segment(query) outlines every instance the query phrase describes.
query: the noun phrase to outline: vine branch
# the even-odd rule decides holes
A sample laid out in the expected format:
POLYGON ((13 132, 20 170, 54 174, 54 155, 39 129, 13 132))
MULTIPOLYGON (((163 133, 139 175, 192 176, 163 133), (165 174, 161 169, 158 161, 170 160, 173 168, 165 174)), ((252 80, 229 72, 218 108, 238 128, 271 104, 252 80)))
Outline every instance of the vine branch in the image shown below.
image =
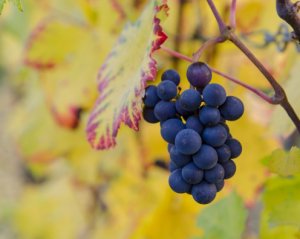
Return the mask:
MULTIPOLYGON (((211 67, 210 67, 212 71, 213 72, 231 81, 244 87, 253 92, 264 100, 271 104, 274 104, 273 100, 267 95, 261 91, 253 87, 230 76, 215 69, 211 67)), ((178 58, 191 62, 193 62, 193 59, 189 57, 163 46, 161 46, 161 49, 170 54, 178 58)))
POLYGON ((294 39, 299 41, 300 43, 300 16, 299 12, 300 6, 300 2, 293 3, 291 0, 276 0, 276 7, 278 16, 285 21, 292 27, 294 31, 291 33, 291 37, 294 39))

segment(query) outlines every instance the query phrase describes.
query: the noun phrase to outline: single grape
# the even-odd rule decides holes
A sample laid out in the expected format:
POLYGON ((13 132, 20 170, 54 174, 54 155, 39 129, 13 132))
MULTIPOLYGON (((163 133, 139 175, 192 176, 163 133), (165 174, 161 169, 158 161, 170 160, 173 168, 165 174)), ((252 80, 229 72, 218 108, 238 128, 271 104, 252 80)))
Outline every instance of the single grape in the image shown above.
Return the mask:
POLYGON ((155 107, 155 106, 161 99, 158 97, 157 92, 157 86, 152 85, 145 87, 145 95, 143 99, 144 104, 149 107, 155 107))
POLYGON ((225 145, 226 145, 230 148, 231 152, 231 158, 235 158, 239 157, 242 152, 242 146, 238 140, 231 138, 233 139, 228 139, 225 141, 225 145))
POLYGON ((174 102, 166 101, 160 101, 154 108, 154 113, 157 119, 161 121, 166 121, 167 119, 174 118, 176 115, 176 110, 174 102))
POLYGON ((218 124, 219 124, 225 128, 227 133, 227 137, 230 133, 230 130, 227 124, 223 122, 220 121, 218 124))
POLYGON ((169 142, 168 147, 168 151, 169 153, 171 149, 174 145, 175 144, 170 144, 169 142))
POLYGON ((170 161, 168 166, 169 170, 171 173, 176 170, 179 169, 180 169, 182 168, 178 166, 171 161, 170 161))
POLYGON ((218 156, 216 150, 212 147, 208 145, 202 144, 202 145, 199 151, 193 155, 193 160, 196 166, 200 168, 205 170, 213 168, 216 165, 218 161, 218 156))
POLYGON ((204 171, 199 168, 192 162, 186 165, 182 168, 182 176, 185 181, 190 184, 197 184, 202 180, 204 175, 204 171))
POLYGON ((218 192, 222 190, 224 186, 225 182, 224 180, 219 181, 221 182, 215 183, 215 184, 217 191, 218 192))
POLYGON ((182 130, 185 129, 185 126, 183 122, 177 119, 169 119, 163 123, 161 130, 161 135, 164 140, 169 143, 174 144, 175 144, 175 138, 178 133, 182 130))
POLYGON ((202 137, 204 142, 209 145, 213 147, 218 147, 225 143, 225 142, 227 138, 227 134, 226 129, 222 126, 218 124, 219 125, 217 125, 213 127, 207 127, 203 132, 202 137))
POLYGON ((202 140, 200 136, 196 131, 189 129, 184 129, 178 133, 175 139, 175 145, 179 152, 186 155, 191 155, 197 152, 200 148, 202 144, 202 140))
POLYGON ((221 163, 219 162, 224 162, 230 159, 231 153, 230 148, 225 144, 222 145, 216 148, 215 149, 218 155, 218 162, 221 163))
POLYGON ((163 100, 168 101, 174 98, 177 94, 177 88, 175 84, 171 81, 167 80, 163 81, 157 86, 157 94, 159 98, 163 100))
POLYGON ((204 106, 200 111, 199 116, 200 120, 205 126, 209 126, 210 127, 214 126, 218 124, 220 120, 220 113, 218 109, 219 108, 208 106, 204 106))
POLYGON ((199 117, 195 115, 188 117, 188 119, 186 121, 186 128, 189 129, 195 130, 195 131, 201 135, 205 128, 205 127, 200 121, 199 117))
POLYGON ((205 180, 210 183, 217 183, 224 179, 224 169, 221 165, 217 163, 214 167, 208 170, 205 170, 204 177, 205 180))
POLYGON ((215 184, 209 183, 203 180, 199 184, 193 185, 192 190, 192 195, 195 201, 201 204, 207 204, 211 202, 215 199, 217 191, 215 184))
POLYGON ((230 121, 234 121, 238 119, 243 115, 244 111, 244 106, 241 100, 236 97, 232 96, 228 96, 226 99, 226 100, 219 108, 221 114, 226 120, 230 121))
POLYGON ((227 137, 227 139, 229 139, 233 138, 230 132, 227 137))
POLYGON ((226 121, 221 115, 220 120, 220 122, 226 123, 226 121))
POLYGON ((203 91, 203 99, 206 104, 210 106, 216 107, 221 105, 225 102, 226 98, 226 92, 224 88, 220 85, 215 83, 213 83, 206 86, 203 91))
POLYGON ((180 101, 178 100, 177 99, 176 104, 175 106, 178 113, 183 116, 189 116, 194 113, 192 112, 194 111, 187 111, 182 108, 180 104, 180 101))
POLYGON ((154 113, 154 108, 146 106, 143 109, 143 118, 144 118, 146 122, 151 123, 158 123, 159 121, 156 117, 154 113))
POLYGON ((180 100, 180 104, 182 108, 183 109, 187 111, 194 111, 198 109, 199 109, 200 105, 202 101, 201 94, 197 91, 193 89, 187 89, 189 90, 185 90, 181 95, 179 99, 180 100))
POLYGON ((170 69, 168 70, 167 70, 162 74, 161 79, 162 81, 166 81, 167 80, 171 81, 177 86, 179 85, 180 81, 180 77, 179 73, 176 70, 170 69))
POLYGON ((179 152, 177 148, 175 147, 177 146, 173 146, 170 151, 170 157, 173 163, 177 165, 178 166, 182 167, 191 162, 192 160, 192 156, 183 154, 179 152))
POLYGON ((187 72, 187 78, 191 85, 192 85, 195 87, 204 87, 209 84, 212 78, 212 72, 208 65, 202 62, 195 62, 188 67, 187 72))
POLYGON ((225 172, 224 177, 224 179, 228 179, 232 177, 235 174, 236 170, 236 166, 234 162, 230 159, 225 162, 223 163, 220 163, 222 167, 223 167, 225 172))
POLYGON ((192 186, 188 183, 182 178, 182 170, 180 169, 176 169, 178 170, 173 171, 170 176, 169 179, 169 183, 170 187, 174 192, 179 193, 184 193, 189 192, 192 186))

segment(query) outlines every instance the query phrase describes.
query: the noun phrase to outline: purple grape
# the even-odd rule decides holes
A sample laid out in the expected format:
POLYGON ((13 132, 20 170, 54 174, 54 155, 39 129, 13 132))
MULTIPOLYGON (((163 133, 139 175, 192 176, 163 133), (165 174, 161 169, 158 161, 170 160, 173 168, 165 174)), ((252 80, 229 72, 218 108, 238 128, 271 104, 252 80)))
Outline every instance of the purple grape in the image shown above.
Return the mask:
POLYGON ((144 104, 149 107, 155 107, 155 106, 161 99, 158 97, 157 92, 157 87, 153 85, 152 85, 145 87, 145 95, 143 99, 144 104))
POLYGON ((178 133, 182 130, 185 129, 185 126, 183 122, 177 119, 169 119, 163 123, 161 130, 161 135, 164 140, 169 143, 174 144, 175 144, 175 138, 178 133))
POLYGON ((182 168, 178 166, 171 161, 170 161, 168 166, 169 170, 171 173, 176 170, 179 169, 180 169, 182 168))
POLYGON ((177 86, 179 85, 180 81, 180 77, 179 73, 176 70, 170 69, 168 70, 167 70, 162 74, 161 79, 162 81, 166 81, 167 80, 171 81, 177 86))
POLYGON ((215 183, 215 184, 217 191, 218 192, 222 190, 224 186, 225 182, 224 180, 219 181, 221 182, 215 183))
POLYGON ((228 179, 232 177, 233 177, 234 173, 235 175, 236 170, 236 166, 234 162, 230 159, 223 163, 220 163, 220 164, 224 169, 225 173, 224 175, 224 179, 228 179))
POLYGON ((190 184, 197 184, 203 179, 204 175, 204 171, 199 168, 192 162, 186 165, 182 168, 182 176, 185 181, 190 184))
POLYGON ((199 117, 201 122, 206 126, 212 127, 218 124, 220 120, 220 113, 218 109, 219 108, 208 106, 204 106, 200 111, 199 117))
MULTIPOLYGON (((224 88, 220 85, 215 83, 213 83, 206 86, 203 91, 203 99, 206 104, 210 106, 215 107, 222 105, 225 102, 226 98, 226 92, 224 88)), ((225 118, 226 120, 226 117, 225 118)))
POLYGON ((207 204, 211 202, 215 199, 217 191, 215 184, 209 183, 205 181, 201 181, 199 184, 193 185, 192 190, 192 195, 195 201, 201 204, 207 204))
POLYGON ((180 167, 182 167, 191 162, 192 160, 192 156, 183 154, 179 152, 177 148, 175 147, 177 146, 173 146, 170 151, 170 157, 173 163, 180 167))
POLYGON ((186 128, 189 129, 195 130, 195 131, 201 135, 203 132, 205 128, 205 127, 200 121, 199 117, 195 115, 191 116, 186 120, 186 128))
POLYGON ((218 156, 216 150, 212 147, 208 145, 203 144, 200 149, 197 153, 193 155, 193 161, 197 167, 198 167, 205 170, 213 168, 217 163, 218 159, 218 156))
POLYGON ((156 117, 154 113, 154 108, 146 106, 143 109, 143 118, 144 118, 146 122, 154 124, 152 123, 158 123, 159 121, 156 117))
POLYGON ((197 91, 193 89, 187 89, 189 90, 185 90, 181 95, 179 99, 180 101, 180 105, 182 108, 183 109, 187 111, 194 111, 198 109, 199 109, 200 105, 202 101, 201 94, 197 91))
POLYGON ((226 145, 230 148, 231 154, 231 158, 235 158, 239 157, 242 152, 242 146, 238 140, 234 139, 228 139, 225 141, 225 145, 226 145))
POLYGON ((200 136, 196 131, 189 129, 184 129, 178 133, 175 139, 175 145, 179 152, 186 155, 191 155, 197 152, 200 148, 202 144, 202 141, 200 136))
POLYGON ((177 94, 177 88, 175 84, 171 81, 167 80, 165 81, 163 81, 158 85, 157 90, 157 94, 159 98, 163 100, 168 101, 174 98, 177 94))
POLYGON ((205 180, 210 183, 217 183, 224 179, 224 169, 221 165, 217 163, 214 167, 208 170, 205 170, 204 177, 205 180))
POLYGON ((203 132, 202 137, 204 142, 209 145, 213 147, 218 147, 225 143, 225 142, 227 138, 227 134, 226 129, 222 126, 218 124, 219 125, 217 125, 213 127, 207 127, 203 132))
POLYGON ((189 83, 195 87, 204 87, 209 84, 212 78, 212 72, 208 65, 202 62, 195 62, 188 67, 187 72, 187 76, 189 83))
POLYGON ((220 163, 225 162, 230 159, 231 153, 230 148, 225 144, 222 145, 216 148, 215 149, 218 155, 218 162, 220 163))
POLYGON ((176 116, 176 110, 175 105, 173 102, 167 101, 160 101, 154 108, 154 113, 156 117, 159 121, 165 121, 176 116))
POLYGON ((189 192, 192 186, 186 182, 185 181, 182 177, 182 170, 180 169, 176 169, 178 170, 173 171, 170 176, 169 179, 169 183, 170 187, 174 192, 179 193, 184 193, 189 192))
POLYGON ((243 115, 244 111, 244 106, 241 100, 236 97, 232 96, 228 96, 226 99, 226 100, 219 108, 221 114, 226 120, 230 121, 234 121, 238 119, 243 115))

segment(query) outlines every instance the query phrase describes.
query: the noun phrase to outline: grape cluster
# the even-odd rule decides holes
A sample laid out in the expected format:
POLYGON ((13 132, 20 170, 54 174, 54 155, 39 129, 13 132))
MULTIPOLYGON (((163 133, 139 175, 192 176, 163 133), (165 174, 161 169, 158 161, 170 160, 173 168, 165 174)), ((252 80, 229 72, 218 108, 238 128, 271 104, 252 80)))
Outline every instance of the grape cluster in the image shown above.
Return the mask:
POLYGON ((209 84, 212 78, 212 73, 208 65, 202 62, 197 62, 190 65, 187 71, 187 79, 195 89, 188 89, 179 94, 181 92, 177 88, 180 82, 180 76, 177 71, 171 69, 164 72, 161 79, 163 81, 157 86, 152 85, 146 87, 144 100, 143 118, 150 123, 156 123, 160 122, 161 128, 161 136, 168 143, 168 149, 170 157, 169 169, 171 173, 169 180, 169 184, 172 190, 178 193, 185 193, 192 194, 195 201, 201 204, 207 204, 213 201, 217 194, 224 186, 224 180, 230 178, 235 174, 236 166, 233 160, 239 156, 242 151, 242 147, 239 141, 233 138, 225 121, 234 121, 240 118, 245 110, 242 101, 233 96, 227 96, 225 90, 221 85, 214 83, 209 84))

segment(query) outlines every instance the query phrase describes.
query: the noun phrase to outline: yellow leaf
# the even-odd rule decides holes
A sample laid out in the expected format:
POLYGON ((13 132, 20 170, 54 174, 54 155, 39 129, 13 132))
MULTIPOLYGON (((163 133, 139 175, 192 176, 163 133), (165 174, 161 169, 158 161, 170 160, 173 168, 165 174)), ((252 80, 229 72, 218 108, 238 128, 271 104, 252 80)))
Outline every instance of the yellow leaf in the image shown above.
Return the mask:
POLYGON ((296 147, 292 147, 292 148, 289 153, 285 151, 282 149, 277 149, 273 151, 271 156, 269 160, 269 167, 271 172, 276 173, 281 176, 288 176, 293 175, 300 172, 300 150, 296 147))
POLYGON ((151 56, 154 51, 160 48, 160 46, 167 38, 159 24, 167 15, 168 8, 166 4, 158 7, 159 1, 151 0, 139 19, 137 20, 135 24, 129 23, 125 26, 116 44, 102 66, 99 73, 98 90, 100 94, 92 112, 87 127, 87 138, 93 148, 98 149, 106 149, 115 146, 115 138, 121 123, 122 122, 137 131, 139 129, 138 122, 140 119, 140 113, 142 109, 142 99, 147 80, 154 80, 156 73, 156 62, 151 56))

